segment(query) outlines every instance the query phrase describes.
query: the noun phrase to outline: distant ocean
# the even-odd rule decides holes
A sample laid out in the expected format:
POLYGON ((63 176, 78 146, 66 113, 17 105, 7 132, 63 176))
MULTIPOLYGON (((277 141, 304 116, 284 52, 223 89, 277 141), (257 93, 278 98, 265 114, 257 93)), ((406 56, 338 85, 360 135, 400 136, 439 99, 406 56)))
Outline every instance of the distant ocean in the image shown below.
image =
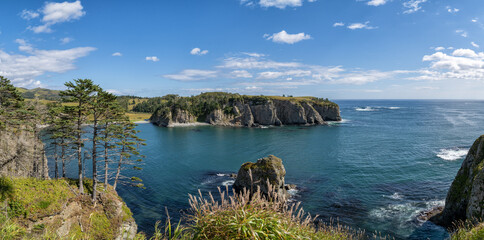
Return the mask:
POLYGON ((238 171, 241 164, 272 154, 282 158, 287 172, 286 182, 298 185, 294 198, 301 202, 304 209, 314 215, 320 215, 322 220, 328 221, 332 219, 353 228, 364 229, 368 232, 378 231, 399 239, 445 239, 448 235, 445 230, 430 223, 423 223, 415 219, 419 212, 443 204, 448 189, 473 141, 484 132, 484 101, 426 100, 345 100, 336 102, 340 105, 343 121, 325 126, 304 127, 294 126, 259 128, 240 128, 201 126, 172 128, 162 128, 147 124, 140 124, 137 129, 141 131, 140 137, 146 139, 147 145, 143 147, 142 154, 146 155, 144 169, 138 173, 147 189, 142 190, 121 185, 119 192, 133 212, 140 229, 151 234, 156 221, 165 219, 165 206, 173 218, 178 219, 188 207, 188 194, 196 194, 198 189, 204 192, 217 192, 217 187, 232 184, 229 174, 238 171))

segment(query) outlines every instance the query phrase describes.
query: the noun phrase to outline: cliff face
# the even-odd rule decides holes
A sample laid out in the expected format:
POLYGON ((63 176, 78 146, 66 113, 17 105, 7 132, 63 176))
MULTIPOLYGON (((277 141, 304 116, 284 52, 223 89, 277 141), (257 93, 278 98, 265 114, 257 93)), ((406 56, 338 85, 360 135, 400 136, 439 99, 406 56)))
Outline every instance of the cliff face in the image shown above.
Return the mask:
POLYGON ((19 130, 15 132, 3 130, 0 130, 0 176, 25 177, 48 178, 48 173, 47 160, 43 151, 44 145, 39 139, 35 138, 33 132, 23 131, 19 130))
POLYGON ((444 209, 442 213, 430 219, 432 221, 440 225, 451 227, 453 222, 460 220, 484 219, 484 135, 476 140, 470 150, 466 158, 463 162, 448 192, 444 209))
POLYGON ((169 127, 179 123, 192 123, 200 121, 213 125, 255 127, 259 125, 273 125, 277 126, 284 125, 316 125, 325 124, 325 121, 341 121, 339 107, 335 104, 327 104, 308 101, 283 100, 275 99, 269 99, 263 102, 253 101, 245 102, 237 101, 231 102, 211 112, 203 118, 197 117, 187 111, 176 108, 161 108, 155 111, 151 118, 151 122, 159 126, 169 127))

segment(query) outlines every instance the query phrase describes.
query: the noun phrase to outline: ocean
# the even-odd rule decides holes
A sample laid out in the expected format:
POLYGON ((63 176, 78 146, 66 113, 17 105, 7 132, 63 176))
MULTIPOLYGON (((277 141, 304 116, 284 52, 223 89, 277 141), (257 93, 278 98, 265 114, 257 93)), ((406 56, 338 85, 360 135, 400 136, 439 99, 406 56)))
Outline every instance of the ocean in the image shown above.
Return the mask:
MULTIPOLYGON (((206 126, 163 128, 148 124, 138 124, 139 137, 146 139, 147 145, 142 147, 141 152, 145 156, 143 170, 136 172, 128 170, 126 175, 135 174, 143 179, 146 189, 140 189, 122 185, 118 191, 132 211, 141 231, 153 233, 155 221, 166 219, 165 207, 176 222, 188 207, 188 194, 218 192, 217 188, 234 183, 228 174, 236 172, 244 162, 253 161, 271 154, 281 158, 286 170, 286 183, 298 185, 293 199, 302 202, 303 209, 313 215, 319 215, 321 220, 336 222, 371 233, 376 231, 400 239, 444 239, 449 236, 445 229, 428 222, 420 222, 416 218, 419 212, 443 204, 448 190, 468 150, 476 138, 484 133, 484 101, 450 100, 335 100, 340 106, 343 122, 332 122, 326 126, 292 126, 257 128, 241 128, 206 126)), ((69 167, 75 169, 75 162, 69 167)))

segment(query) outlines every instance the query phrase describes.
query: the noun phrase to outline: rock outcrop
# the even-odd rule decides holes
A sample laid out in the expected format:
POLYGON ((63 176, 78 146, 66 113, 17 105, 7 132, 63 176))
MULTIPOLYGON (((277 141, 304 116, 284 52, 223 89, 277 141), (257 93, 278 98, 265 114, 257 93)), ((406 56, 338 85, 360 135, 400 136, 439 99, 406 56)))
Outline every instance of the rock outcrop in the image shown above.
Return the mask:
POLYGON ((20 130, 12 131, 0 130, 0 176, 23 177, 48 178, 48 174, 47 159, 44 153, 44 144, 37 138, 36 138, 32 132, 20 130))
POLYGON ((326 121, 341 121, 340 113, 338 105, 330 102, 319 102, 310 100, 280 99, 274 99, 268 98, 260 102, 260 99, 243 101, 243 100, 232 101, 202 116, 196 116, 188 111, 174 107, 165 107, 157 109, 150 118, 151 122, 159 126, 167 127, 174 126, 178 124, 188 124, 200 121, 213 125, 230 126, 255 127, 262 125, 272 125, 276 126, 287 125, 317 125, 326 124, 326 121))
POLYGON ((469 151, 466 158, 463 162, 448 192, 444 209, 442 213, 429 220, 435 223, 447 227, 451 227, 454 222, 460 221, 480 219, 484 219, 484 135, 476 140, 469 151))
POLYGON ((258 186, 263 194, 268 194, 268 188, 267 181, 269 181, 273 188, 280 194, 287 195, 287 190, 285 186, 285 181, 284 179, 286 172, 281 159, 271 155, 267 157, 259 159, 256 163, 248 162, 243 164, 238 172, 236 179, 233 186, 235 191, 240 192, 244 190, 244 188, 252 192, 257 191, 258 186))

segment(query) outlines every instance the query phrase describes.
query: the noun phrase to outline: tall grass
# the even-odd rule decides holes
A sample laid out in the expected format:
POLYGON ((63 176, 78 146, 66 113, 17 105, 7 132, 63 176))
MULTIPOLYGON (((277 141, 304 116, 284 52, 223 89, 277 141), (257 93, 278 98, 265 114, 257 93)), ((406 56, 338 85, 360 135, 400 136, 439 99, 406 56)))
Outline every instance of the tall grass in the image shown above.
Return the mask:
POLYGON ((476 220, 469 220, 465 221, 460 221, 454 224, 453 229, 457 229, 451 234, 451 240, 480 240, 484 239, 484 224, 482 221, 476 220))
POLYGON ((216 201, 211 193, 204 197, 200 191, 198 196, 189 195, 190 212, 185 216, 188 223, 184 226, 171 226, 169 217, 163 234, 157 224, 154 235, 151 239, 155 240, 166 239, 252 239, 256 240, 263 239, 325 239, 329 240, 354 239, 362 239, 366 237, 364 232, 352 230, 339 224, 315 224, 317 216, 311 216, 300 207, 300 203, 290 203, 284 196, 280 194, 268 183, 268 194, 262 194, 259 187, 252 195, 248 189, 240 193, 229 192, 228 187, 223 191, 219 188, 220 201, 216 201))

